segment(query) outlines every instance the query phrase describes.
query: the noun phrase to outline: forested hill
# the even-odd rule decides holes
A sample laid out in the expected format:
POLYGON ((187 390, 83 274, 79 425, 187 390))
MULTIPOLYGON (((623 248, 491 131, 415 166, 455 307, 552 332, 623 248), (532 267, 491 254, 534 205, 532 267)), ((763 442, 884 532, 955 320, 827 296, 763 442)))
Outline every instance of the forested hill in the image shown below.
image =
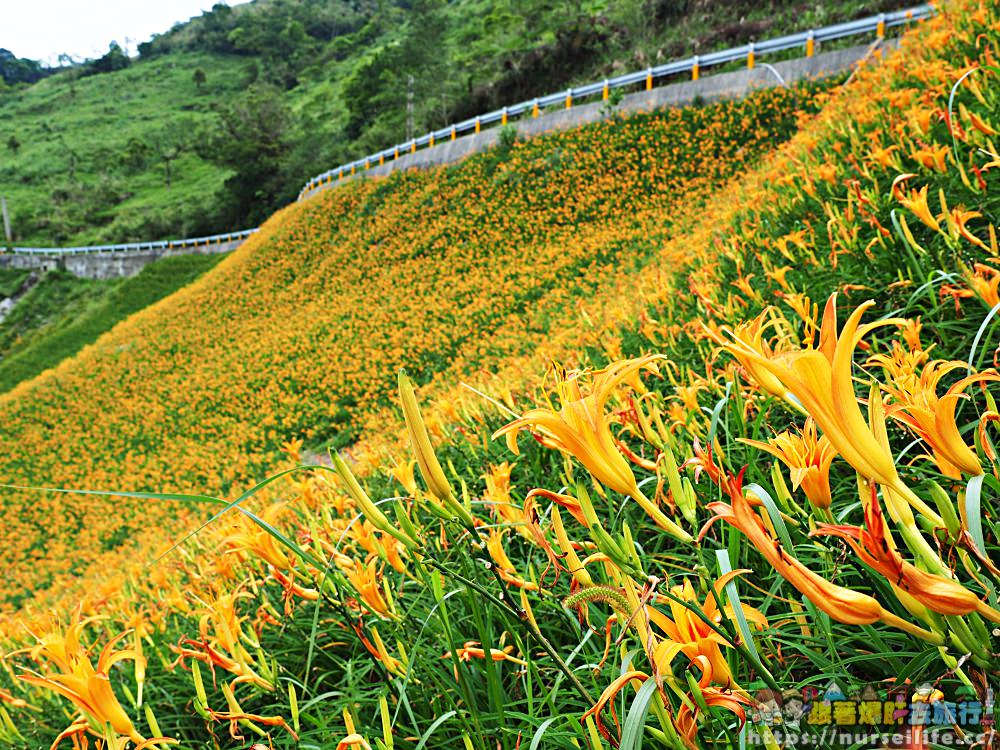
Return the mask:
POLYGON ((10 200, 16 243, 45 245, 161 238, 232 229, 260 221, 293 196, 307 177, 330 166, 482 111, 580 82, 685 55, 899 7, 899 0, 774 0, 768 3, 721 0, 601 0, 569 2, 514 0, 428 0, 381 2, 362 0, 258 0, 231 8, 223 4, 144 43, 131 58, 114 44, 102 58, 74 65, 37 80, 47 72, 11 53, 4 58, 11 71, 0 84, 0 192, 10 200))

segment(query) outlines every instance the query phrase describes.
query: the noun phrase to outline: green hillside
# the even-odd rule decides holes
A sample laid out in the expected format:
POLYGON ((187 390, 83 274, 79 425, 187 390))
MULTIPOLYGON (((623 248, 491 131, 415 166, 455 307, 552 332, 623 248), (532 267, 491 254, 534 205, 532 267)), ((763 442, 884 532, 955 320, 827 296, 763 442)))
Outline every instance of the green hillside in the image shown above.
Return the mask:
POLYGON ((419 0, 415 3, 321 2, 314 0, 259 0, 231 9, 220 3, 210 12, 140 45, 141 57, 130 65, 113 51, 103 60, 62 71, 29 86, 0 87, 0 193, 10 201, 17 244, 44 246, 163 238, 234 229, 263 220, 271 211, 289 201, 309 176, 343 161, 502 104, 677 57, 899 7, 895 0, 827 0, 806 5, 786 0, 758 4, 712 0, 546 3, 517 0, 419 0), (413 111, 407 114, 408 91, 413 93, 413 111))

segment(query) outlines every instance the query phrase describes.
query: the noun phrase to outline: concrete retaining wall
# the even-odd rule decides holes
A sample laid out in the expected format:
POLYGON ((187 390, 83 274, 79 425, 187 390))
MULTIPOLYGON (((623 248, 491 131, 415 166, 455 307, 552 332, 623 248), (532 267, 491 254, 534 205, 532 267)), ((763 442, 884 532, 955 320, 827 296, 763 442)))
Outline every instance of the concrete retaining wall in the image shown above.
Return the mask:
POLYGON ((133 251, 101 252, 69 254, 17 253, 0 253, 0 267, 5 267, 46 271, 60 268, 68 271, 79 277, 93 279, 108 279, 135 276, 147 264, 163 257, 196 254, 212 254, 229 252, 242 244, 243 240, 198 247, 133 251))

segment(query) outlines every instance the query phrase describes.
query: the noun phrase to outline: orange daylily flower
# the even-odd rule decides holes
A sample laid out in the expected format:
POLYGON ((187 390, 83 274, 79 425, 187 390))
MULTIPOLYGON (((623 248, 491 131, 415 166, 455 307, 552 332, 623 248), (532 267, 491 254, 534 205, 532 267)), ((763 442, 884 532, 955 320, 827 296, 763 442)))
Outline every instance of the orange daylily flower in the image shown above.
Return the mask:
POLYGON ((361 750, 372 750, 370 745, 364 737, 356 733, 347 735, 344 739, 339 741, 336 747, 336 750, 348 750, 348 748, 358 748, 361 750))
POLYGON ((516 434, 522 429, 532 429, 543 444, 577 458, 597 481, 615 491, 632 497, 652 518, 659 527, 681 541, 692 542, 691 536, 668 517, 640 491, 628 461, 617 448, 606 409, 607 402, 622 382, 634 377, 642 370, 656 370, 655 363, 660 357, 652 355, 616 363, 595 374, 589 393, 585 395, 579 384, 579 374, 559 377, 557 388, 561 406, 559 411, 543 408, 532 409, 496 432, 493 437, 506 436, 508 446, 514 453, 518 452, 516 434))
MULTIPOLYGON (((821 523, 810 535, 831 535, 844 539, 864 563, 885 577, 893 586, 901 589, 932 611, 947 615, 964 615, 986 606, 977 596, 956 581, 919 569, 904 559, 896 548, 891 535, 885 525, 876 487, 872 484, 870 498, 865 509, 865 527, 821 523)), ((999 612, 990 618, 997 621, 999 612)))
MULTIPOLYGON (((819 347, 789 351, 768 356, 766 352, 749 347, 735 332, 727 331, 731 339, 723 346, 735 356, 746 358, 792 394, 806 413, 814 419, 835 450, 862 475, 890 488, 928 518, 937 519, 937 514, 900 480, 891 452, 880 443, 866 421, 859 407, 853 384, 852 369, 854 351, 866 334, 880 326, 903 323, 901 319, 888 319, 860 325, 864 311, 874 305, 873 301, 866 302, 856 308, 838 334, 835 293, 828 299, 821 326, 819 347)), ((910 523, 909 510, 903 505, 895 511, 905 522, 910 523)))
MULTIPOLYGON (((19 675, 20 680, 54 692, 70 700, 82 714, 82 721, 74 722, 54 743, 53 748, 65 737, 72 736, 77 740, 94 727, 109 727, 118 735, 139 744, 149 742, 138 732, 113 691, 110 676, 113 665, 124 660, 137 661, 140 657, 131 649, 115 650, 115 646, 128 635, 126 631, 112 638, 101 651, 95 667, 80 641, 86 621, 81 619, 78 609, 71 623, 62 633, 53 633, 38 640, 38 644, 30 649, 31 656, 36 659, 43 658, 61 671, 47 676, 37 673, 19 675)), ((166 738, 159 738, 154 742, 167 742, 166 738)))
POLYGON ((527 522, 524 511, 513 502, 511 495, 511 473, 514 466, 505 461, 496 466, 492 466, 485 476, 486 486, 484 494, 484 500, 497 520, 510 526, 527 539, 531 539, 530 531, 526 528, 527 522))
POLYGON ((379 573, 373 563, 340 556, 337 562, 346 577, 362 602, 373 612, 387 619, 394 619, 396 615, 383 583, 379 581, 379 573))
POLYGON ((969 230, 966 225, 971 219, 983 217, 980 211, 965 210, 958 208, 953 208, 950 213, 950 222, 959 235, 978 247, 988 252, 990 251, 990 247, 978 237, 969 230))
POLYGON ((910 211, 926 225, 936 231, 940 231, 940 224, 931 211, 928 204, 928 186, 924 186, 918 190, 910 190, 908 195, 901 189, 906 180, 916 176, 911 173, 900 175, 894 180, 892 188, 893 193, 902 206, 910 211))
POLYGON ((868 595, 833 584, 812 571, 784 549, 772 535, 761 516, 753 509, 737 483, 730 493, 731 505, 720 501, 711 503, 706 507, 715 514, 705 525, 701 532, 703 536, 714 521, 723 520, 742 532, 753 546, 760 552, 776 571, 818 607, 835 620, 849 624, 869 624, 881 620, 884 610, 877 601, 868 595))
POLYGON ((178 645, 170 648, 179 656, 174 664, 182 662, 185 658, 197 660, 213 667, 219 667, 234 675, 233 684, 249 683, 269 691, 274 689, 273 683, 259 674, 254 668, 255 663, 244 642, 256 646, 256 641, 242 629, 247 618, 238 614, 236 605, 239 600, 247 596, 246 591, 220 595, 202 609, 199 621, 199 639, 183 638, 178 645))
POLYGON ((241 723, 257 732, 262 732, 257 724, 273 727, 279 727, 288 731, 294 739, 298 740, 298 735, 287 723, 282 716, 265 716, 245 712, 237 701, 230 685, 222 684, 222 690, 228 706, 226 711, 215 711, 210 708, 205 709, 206 714, 215 721, 229 721, 229 733, 234 740, 241 740, 245 737, 238 731, 241 723))
POLYGON ((497 572, 501 579, 518 588, 522 588, 531 591, 538 590, 538 585, 519 577, 516 572, 515 566, 506 553, 503 546, 503 540, 507 530, 492 528, 487 538, 486 545, 487 550, 497 567, 497 572))
POLYGON ((977 262, 974 266, 974 273, 964 268, 964 276, 971 290, 991 309, 1000 303, 1000 270, 977 262))
MULTIPOLYGON (((731 672, 722 651, 722 647, 732 648, 732 644, 689 609, 675 601, 667 599, 672 619, 653 607, 646 610, 649 619, 666 635, 666 639, 656 644, 651 660, 658 672, 669 671, 669 664, 678 653, 682 653, 693 661, 703 659, 710 667, 710 679, 721 685, 729 687, 735 686, 731 672)), ((685 579, 682 585, 671 587, 671 593, 678 598, 695 604, 710 621, 720 623, 723 618, 715 597, 709 592, 702 605, 698 605, 695 591, 689 580, 685 579)), ((767 620, 756 608, 741 604, 742 610, 748 621, 759 628, 767 627, 767 620)), ((747 568, 728 573, 719 578, 713 586, 716 595, 720 596, 726 585, 737 576, 750 572, 747 568)), ((731 604, 723 608, 728 618, 732 619, 734 612, 731 604)))
MULTIPOLYGON (((705 657, 699 657, 698 662, 703 669, 698 684, 701 699, 708 708, 719 707, 728 710, 738 718, 741 731, 746 721, 745 707, 755 705, 749 697, 713 686, 711 682, 718 681, 713 674, 713 668, 705 657)), ((696 742, 698 726, 698 719, 702 709, 698 706, 698 702, 689 697, 681 706, 673 720, 673 724, 681 739, 689 750, 699 750, 696 742)))
POLYGON ((897 347, 891 355, 875 355, 870 360, 882 367, 887 376, 887 382, 883 387, 896 401, 886 411, 912 430, 931 448, 934 460, 941 472, 947 476, 957 479, 964 473, 973 476, 981 474, 982 468, 978 456, 966 443, 962 437, 955 419, 957 405, 968 386, 976 382, 1000 380, 1000 375, 992 371, 967 376, 954 383, 942 397, 937 397, 937 387, 943 376, 956 369, 965 367, 964 363, 935 360, 925 363, 918 378, 914 365, 927 356, 915 358, 897 347))
POLYGON ((808 418, 801 433, 796 434, 786 430, 765 442, 742 438, 738 441, 755 447, 769 453, 784 463, 790 470, 793 489, 797 489, 801 486, 808 499, 816 508, 828 509, 832 501, 829 476, 830 466, 837 453, 825 435, 818 438, 815 422, 812 418, 808 418))
MULTIPOLYGON (((462 646, 455 650, 455 655, 460 663, 469 663, 473 658, 480 659, 487 659, 487 653, 478 641, 466 641, 462 646)), ((514 647, 509 645, 499 649, 490 648, 489 657, 493 662, 508 661, 526 667, 526 661, 512 655, 514 647)), ((446 659, 453 657, 450 649, 441 656, 446 659)), ((458 680, 457 666, 454 677, 458 680)))
POLYGON ((614 700, 621 691, 629 684, 634 681, 643 682, 649 678, 647 674, 638 670, 631 670, 622 674, 617 678, 602 692, 594 706, 587 710, 581 718, 581 722, 594 715, 597 729, 604 738, 611 742, 612 738, 609 731, 602 722, 602 715, 605 708, 610 706, 613 719, 618 728, 618 720, 615 709, 614 700))
POLYGON ((939 146, 930 146, 913 151, 910 155, 912 159, 920 164, 927 169, 943 173, 947 171, 946 161, 951 147, 943 144, 939 146))

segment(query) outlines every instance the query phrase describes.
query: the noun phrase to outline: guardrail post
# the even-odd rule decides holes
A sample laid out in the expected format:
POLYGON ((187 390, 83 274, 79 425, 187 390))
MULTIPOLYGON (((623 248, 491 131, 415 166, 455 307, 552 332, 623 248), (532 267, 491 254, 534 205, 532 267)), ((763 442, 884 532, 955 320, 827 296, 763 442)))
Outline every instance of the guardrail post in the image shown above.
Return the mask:
POLYGON ((648 68, 646 74, 646 90, 648 91, 652 90, 653 86, 653 73, 651 68, 648 68))
POLYGON ((452 141, 456 140, 457 136, 457 131, 455 126, 453 125, 451 128, 451 139, 452 141))
POLYGON ((752 70, 755 66, 755 53, 754 44, 750 42, 747 58, 747 69, 752 70))
POLYGON ((537 118, 540 114, 540 109, 537 97, 533 102, 532 107, 532 118, 537 118))
POLYGON ((398 159, 399 155, 399 148, 398 144, 394 146, 394 153, 393 158, 394 160, 398 159))
POLYGON ((607 101, 609 100, 609 83, 606 78, 603 83, 602 90, 602 100, 607 101))
POLYGON ((478 116, 475 118, 474 131, 476 133, 480 133, 481 131, 481 124, 480 119, 478 116))
POLYGON ((434 134, 430 132, 429 137, 429 147, 433 147, 435 145, 434 134))
POLYGON ((565 109, 571 109, 573 104, 572 89, 568 89, 566 93, 565 104, 565 109))
POLYGON ((879 15, 876 30, 876 34, 878 39, 884 39, 885 37, 886 25, 885 14, 883 13, 879 15))
POLYGON ((696 54, 691 70, 691 80, 696 81, 699 79, 700 73, 699 57, 696 54))
POLYGON ((342 179, 343 177, 343 167, 340 167, 338 170, 338 180, 342 179))
POLYGON ((805 52, 807 57, 813 57, 815 52, 815 36, 813 30, 809 30, 805 47, 805 52))
POLYGON ((380 152, 379 157, 379 166, 382 166, 384 163, 384 152, 380 152))
POLYGON ((356 172, 356 167, 353 163, 351 166, 351 175, 354 175, 356 172))
POLYGON ((365 170, 367 170, 370 168, 370 164, 369 157, 366 157, 365 162, 365 170))
POLYGON ((417 149, 416 139, 415 141, 415 139, 411 141, 410 153, 415 153, 417 149))
POLYGON ((503 107, 501 115, 501 125, 505 127, 508 123, 508 111, 507 107, 503 107))

